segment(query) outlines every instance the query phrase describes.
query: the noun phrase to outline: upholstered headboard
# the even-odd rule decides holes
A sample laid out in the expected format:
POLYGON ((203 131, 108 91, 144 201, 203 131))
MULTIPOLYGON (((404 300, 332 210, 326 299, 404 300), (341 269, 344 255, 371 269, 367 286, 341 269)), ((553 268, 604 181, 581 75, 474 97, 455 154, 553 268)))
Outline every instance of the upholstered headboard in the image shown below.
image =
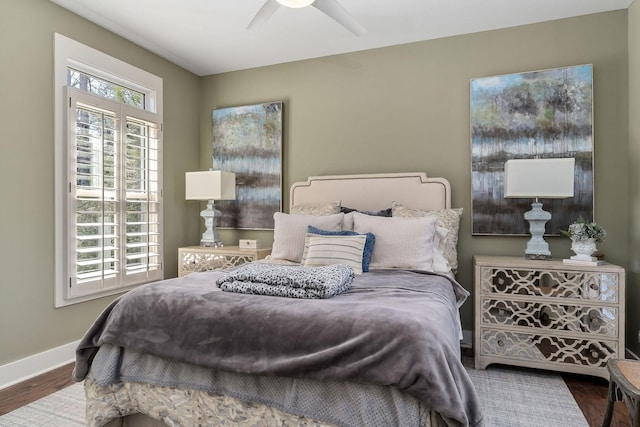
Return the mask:
POLYGON ((448 180, 441 178, 428 178, 426 173, 394 173, 316 176, 309 177, 306 182, 297 182, 292 185, 290 191, 290 206, 320 205, 340 200, 342 206, 360 210, 374 211, 390 208, 393 200, 416 209, 438 210, 451 208, 451 192, 448 180))

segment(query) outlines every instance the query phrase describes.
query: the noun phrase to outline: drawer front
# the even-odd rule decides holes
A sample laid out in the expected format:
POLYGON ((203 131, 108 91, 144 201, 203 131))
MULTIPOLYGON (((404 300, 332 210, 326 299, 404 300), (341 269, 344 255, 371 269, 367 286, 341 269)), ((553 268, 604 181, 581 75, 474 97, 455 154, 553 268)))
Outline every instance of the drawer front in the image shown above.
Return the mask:
POLYGON ((235 267, 255 260, 255 254, 249 254, 234 255, 228 254, 216 254, 200 252, 183 252, 181 260, 181 274, 185 275, 192 272, 200 272, 235 267))
POLYGON ((487 328, 481 328, 481 347, 480 352, 482 356, 500 357, 525 361, 542 362, 559 366, 571 365, 583 368, 606 368, 606 364, 609 359, 619 357, 618 341, 601 340, 596 337, 574 338, 551 335, 537 334, 534 330, 530 333, 505 331, 487 328))
POLYGON ((532 296, 571 299, 580 299, 611 303, 616 303, 620 300, 619 289, 619 274, 614 272, 589 272, 570 270, 532 270, 513 268, 482 267, 480 273, 481 293, 485 295, 491 294, 532 296))
POLYGON ((566 305, 549 302, 554 300, 538 301, 526 301, 494 299, 484 297, 481 304, 481 324, 491 327, 496 325, 508 327, 531 327, 543 329, 544 333, 568 331, 575 333, 595 334, 603 338, 617 338, 619 326, 619 311, 617 307, 602 307, 579 304, 566 305))

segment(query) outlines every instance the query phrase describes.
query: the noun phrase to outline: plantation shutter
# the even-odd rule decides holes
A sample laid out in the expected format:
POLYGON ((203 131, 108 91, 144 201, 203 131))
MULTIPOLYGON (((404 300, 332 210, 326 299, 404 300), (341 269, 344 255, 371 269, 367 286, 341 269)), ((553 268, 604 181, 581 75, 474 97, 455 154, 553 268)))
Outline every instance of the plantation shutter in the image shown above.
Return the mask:
POLYGON ((73 89, 68 89, 69 96, 67 157, 69 177, 67 212, 67 226, 69 239, 67 243, 69 284, 67 299, 119 288, 124 288, 162 278, 161 197, 161 156, 158 120, 154 114, 73 89))

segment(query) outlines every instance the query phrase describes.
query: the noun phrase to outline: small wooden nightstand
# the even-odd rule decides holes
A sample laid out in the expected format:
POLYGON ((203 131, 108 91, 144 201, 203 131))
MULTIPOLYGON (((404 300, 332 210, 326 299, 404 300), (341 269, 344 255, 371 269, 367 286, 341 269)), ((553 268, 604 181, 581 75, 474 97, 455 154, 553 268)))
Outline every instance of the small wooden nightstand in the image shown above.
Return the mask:
POLYGON ((251 249, 239 248, 238 246, 218 247, 191 246, 178 249, 178 276, 181 277, 193 272, 199 272, 227 268, 238 266, 245 263, 266 258, 271 252, 271 248, 251 249))
POLYGON ((491 363, 497 363, 593 375, 608 378, 607 363, 610 359, 624 358, 625 348, 625 270, 621 267, 607 263, 597 266, 582 266, 565 264, 560 260, 540 261, 514 257, 476 256, 474 260, 475 280, 475 308, 474 353, 476 369, 483 369, 491 363))

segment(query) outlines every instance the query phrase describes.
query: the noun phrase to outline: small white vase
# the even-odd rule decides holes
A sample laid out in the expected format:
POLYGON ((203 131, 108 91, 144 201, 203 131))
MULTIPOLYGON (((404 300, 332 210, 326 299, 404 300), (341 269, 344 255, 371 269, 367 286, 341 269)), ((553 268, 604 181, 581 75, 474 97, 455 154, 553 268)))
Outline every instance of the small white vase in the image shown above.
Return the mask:
POLYGON ((572 260, 585 261, 596 261, 596 258, 591 256, 596 250, 596 244, 595 239, 590 239, 583 241, 572 241, 571 250, 577 254, 571 257, 572 260))

